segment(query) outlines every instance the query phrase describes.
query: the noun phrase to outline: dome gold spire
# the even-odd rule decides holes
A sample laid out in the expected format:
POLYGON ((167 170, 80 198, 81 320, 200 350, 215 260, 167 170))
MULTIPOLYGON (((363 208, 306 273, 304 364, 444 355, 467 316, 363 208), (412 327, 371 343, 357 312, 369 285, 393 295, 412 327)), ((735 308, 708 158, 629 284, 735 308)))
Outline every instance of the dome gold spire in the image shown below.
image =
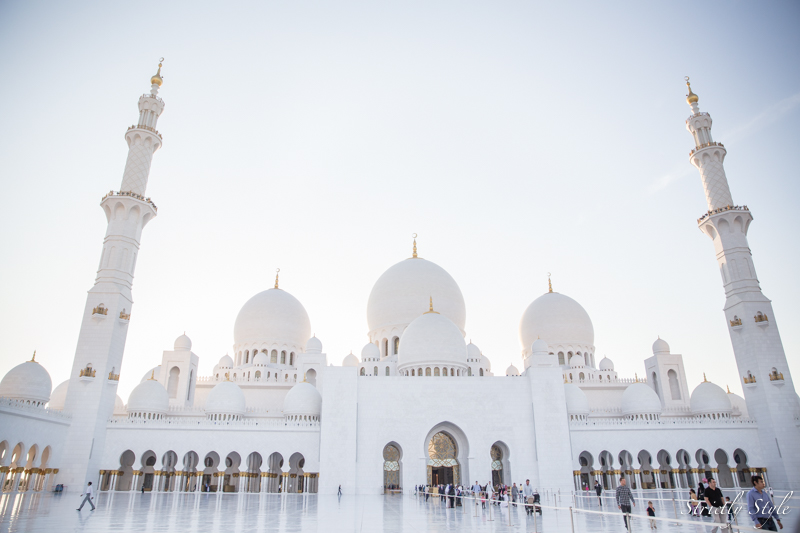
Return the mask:
POLYGON ((35 349, 32 356, 32 360, 31 358, 30 362, 36 362, 35 359, 36 353, 35 349))
POLYGON ((688 76, 686 76, 685 79, 686 83, 689 93, 686 98, 687 104, 692 105, 692 104, 696 104, 699 100, 699 99, 698 95, 697 95, 692 92, 688 76))
POLYGON ((417 233, 413 233, 412 236, 414 240, 413 241, 413 251, 412 258, 416 258, 418 257, 417 253, 417 249, 416 242, 417 233))
POLYGON ((708 381, 707 380, 705 372, 703 373, 704 379, 703 383, 704 381, 704 383, 708 381))
POLYGON ((277 289, 279 289, 279 276, 280 268, 277 268, 276 271, 276 275, 274 288, 277 289))
POLYGON ((431 313, 435 314, 439 314, 438 312, 434 311, 432 300, 432 296, 431 295, 429 302, 429 311, 424 314, 429 314, 431 313))
POLYGON ((155 380, 154 375, 154 368, 151 373, 151 378, 148 379, 150 380, 155 380))
POLYGON ((159 61, 157 73, 153 76, 151 78, 151 84, 156 85, 160 87, 162 85, 163 81, 162 76, 161 78, 160 72, 164 58, 162 57, 159 61))
POLYGON ((553 291, 551 280, 551 274, 552 273, 548 272, 548 281, 549 293, 552 293, 553 291))

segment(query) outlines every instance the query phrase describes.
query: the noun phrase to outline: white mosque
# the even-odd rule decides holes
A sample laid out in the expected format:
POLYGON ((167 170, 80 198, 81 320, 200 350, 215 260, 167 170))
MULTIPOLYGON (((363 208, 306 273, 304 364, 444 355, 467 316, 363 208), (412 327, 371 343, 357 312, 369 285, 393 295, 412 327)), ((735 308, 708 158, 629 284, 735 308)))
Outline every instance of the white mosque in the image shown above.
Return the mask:
POLYGON ((245 302, 234 322, 233 356, 223 355, 210 375, 201 377, 191 339, 181 334, 124 402, 116 393, 132 309, 131 289, 143 228, 158 212, 146 191, 152 156, 163 144, 156 123, 163 110, 161 64, 148 93, 138 98, 139 121, 125 132, 129 151, 121 186, 100 201, 109 222, 95 283, 88 294, 71 375, 53 390, 49 374, 34 358, 13 368, 0 382, 0 485, 3 491, 47 491, 58 485, 77 492, 90 480, 103 491, 302 493, 374 493, 428 483, 512 482, 527 478, 540 489, 574 490, 597 479, 610 490, 624 477, 636 488, 694 487, 702 477, 715 476, 723 487, 748 487, 751 472, 764 473, 773 487, 800 489, 800 408, 770 302, 760 290, 746 236, 753 215, 733 202, 723 167, 726 148, 711 138, 711 116, 698 110, 698 97, 688 89, 692 114, 685 122, 696 143, 689 160, 700 170, 709 209, 698 221, 699 228, 713 240, 726 296, 724 321, 729 328, 745 399, 710 382, 687 383, 682 355, 673 353, 665 340, 655 340, 640 377, 620 377, 608 357, 597 361, 592 319, 577 301, 552 289, 532 301, 519 322, 522 363, 496 375, 478 346, 465 342, 466 305, 458 284, 443 268, 418 256, 415 241, 412 256, 395 263, 376 281, 367 303, 369 343, 338 366, 331 364, 301 302, 276 284, 245 302), (512 397, 514 416, 496 416, 508 409, 512 397))

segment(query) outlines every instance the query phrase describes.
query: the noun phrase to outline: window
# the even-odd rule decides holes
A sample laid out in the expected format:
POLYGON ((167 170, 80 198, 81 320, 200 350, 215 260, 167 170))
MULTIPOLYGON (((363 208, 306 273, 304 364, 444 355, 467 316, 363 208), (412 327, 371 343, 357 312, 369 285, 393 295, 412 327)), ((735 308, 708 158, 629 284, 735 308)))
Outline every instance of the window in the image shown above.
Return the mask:
POLYGON ((261 372, 260 371, 256 371, 255 374, 255 378, 258 380, 260 380, 261 376, 261 372))
POLYGON ((290 366, 293 366, 294 364, 294 352, 291 352, 289 362, 290 366))
POLYGON ((277 360, 278 354, 277 350, 272 350, 271 353, 270 362, 276 364, 278 359, 277 360))
POLYGON ((286 364, 286 351, 281 351, 281 356, 280 363, 282 364, 286 364))
POLYGON ((469 367, 467 373, 468 371, 468 376, 472 376, 472 371, 471 367, 469 367))
POLYGON ((428 366, 425 370, 425 376, 431 376, 431 368, 429 367, 428 366))
POLYGON ((565 357, 563 352, 559 352, 558 355, 558 359, 559 365, 564 365, 565 363, 565 357))
POLYGON ((365 368, 362 367, 360 370, 360 376, 365 376, 365 368))
POLYGON ((400 341, 399 337, 394 337, 393 342, 393 354, 395 354, 399 353, 399 341, 400 341))
POLYGON ((388 356, 389 354, 388 339, 383 339, 383 345, 382 356, 388 356))
POLYGON ((374 367, 373 376, 378 376, 378 367, 376 366, 374 367))
POLYGON ((386 376, 390 376, 390 369, 387 365, 387 367, 385 367, 385 374, 386 376))
POLYGON ((411 371, 411 376, 415 376, 415 371, 413 368, 411 371))
POLYGON ((668 378, 671 396, 672 400, 680 400, 681 398, 680 387, 678 379, 677 374, 674 369, 670 369, 667 374, 668 378))
POLYGON ((171 369, 169 373, 168 386, 167 388, 169 393, 169 398, 177 398, 178 387, 179 381, 180 369, 176 366, 171 369))
POLYGON ((451 368, 450 371, 450 375, 451 377, 455 375, 454 373, 454 369, 451 368))
POLYGON ((434 376, 440 376, 440 371, 438 367, 435 367, 434 370, 434 376))
POLYGON ((484 370, 481 368, 479 371, 479 375, 482 376, 484 376, 484 370))

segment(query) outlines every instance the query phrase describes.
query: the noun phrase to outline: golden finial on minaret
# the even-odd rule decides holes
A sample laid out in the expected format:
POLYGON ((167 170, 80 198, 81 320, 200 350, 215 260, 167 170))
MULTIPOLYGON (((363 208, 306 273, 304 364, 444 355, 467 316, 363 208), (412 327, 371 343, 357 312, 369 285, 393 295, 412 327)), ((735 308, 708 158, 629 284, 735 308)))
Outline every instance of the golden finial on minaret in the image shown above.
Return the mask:
POLYGON ((697 103, 699 99, 698 95, 697 95, 692 92, 688 76, 686 76, 685 79, 687 87, 689 91, 689 93, 686 98, 687 103, 690 105, 695 104, 697 103))
POLYGON ((429 314, 431 313, 435 314, 439 314, 438 312, 434 311, 432 300, 432 296, 431 295, 429 302, 429 311, 424 314, 429 314))
POLYGON ((707 374, 703 373, 704 379, 703 383, 704 381, 704 383, 707 382, 706 375, 707 374))
POLYGON ((34 350, 32 358, 30 361, 31 362, 36 362, 35 359, 36 351, 34 350))
POLYGON ((279 276, 280 268, 277 268, 276 271, 276 275, 274 288, 277 289, 279 289, 279 276))
POLYGON ((414 240, 413 241, 413 251, 412 258, 416 258, 418 257, 417 253, 417 249, 416 242, 417 233, 413 233, 412 236, 414 240))
POLYGON ((163 80, 160 74, 160 70, 162 66, 162 63, 164 60, 163 56, 159 61, 157 73, 153 76, 151 78, 151 84, 156 85, 160 87, 162 85, 163 81, 163 80))
POLYGON ((553 291, 552 285, 550 277, 551 277, 551 273, 549 271, 548 273, 548 281, 549 293, 552 293, 553 291))

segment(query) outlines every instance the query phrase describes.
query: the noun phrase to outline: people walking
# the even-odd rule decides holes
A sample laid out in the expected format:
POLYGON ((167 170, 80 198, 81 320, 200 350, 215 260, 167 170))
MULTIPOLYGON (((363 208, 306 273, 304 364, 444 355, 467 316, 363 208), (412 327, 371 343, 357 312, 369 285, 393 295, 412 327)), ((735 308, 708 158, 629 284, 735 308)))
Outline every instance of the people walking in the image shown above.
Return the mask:
POLYGON ((93 497, 93 492, 92 482, 88 482, 87 487, 82 495, 84 498, 80 505, 76 510, 81 511, 83 506, 87 501, 91 507, 91 511, 94 511, 96 508, 92 501, 93 497))
POLYGON ((338 497, 341 497, 342 495, 342 488, 340 484, 338 487, 338 497))
POLYGON ((649 501, 647 509, 646 509, 649 519, 650 529, 657 529, 657 526, 655 518, 655 510, 652 501, 649 501))
POLYGON ((749 515, 754 523, 755 528, 767 531, 777 531, 775 521, 781 530, 783 527, 772 499, 765 489, 765 482, 762 477, 756 475, 751 478, 754 487, 748 492, 747 499, 747 506, 749 515))
POLYGON ((710 477, 708 481, 709 485, 704 492, 704 498, 709 507, 709 512, 715 524, 710 533, 715 533, 720 529, 727 529, 727 522, 726 520, 727 514, 724 509, 724 497, 721 491, 716 485, 716 480, 710 477), (719 527, 717 524, 723 524, 719 527))
POLYGON ((525 485, 522 486, 522 491, 525 505, 526 513, 531 515, 533 508, 532 504, 533 488, 530 484, 530 480, 526 479, 525 485))
POLYGON ((622 478, 619 485, 616 490, 615 497, 618 508, 623 512, 623 516, 626 529, 629 529, 628 517, 631 512, 632 508, 631 506, 635 506, 635 501, 631 491, 627 484, 626 478, 622 478))
POLYGON ((602 507, 601 492, 602 494, 603 489, 602 487, 596 479, 595 482, 594 489, 597 495, 598 499, 599 506, 602 507))
POLYGON ((519 494, 519 490, 516 484, 517 483, 512 483, 511 500, 512 502, 516 502, 518 498, 519 494))
POLYGON ((698 512, 699 501, 696 493, 694 489, 690 489, 690 512, 691 516, 698 516, 698 512))

